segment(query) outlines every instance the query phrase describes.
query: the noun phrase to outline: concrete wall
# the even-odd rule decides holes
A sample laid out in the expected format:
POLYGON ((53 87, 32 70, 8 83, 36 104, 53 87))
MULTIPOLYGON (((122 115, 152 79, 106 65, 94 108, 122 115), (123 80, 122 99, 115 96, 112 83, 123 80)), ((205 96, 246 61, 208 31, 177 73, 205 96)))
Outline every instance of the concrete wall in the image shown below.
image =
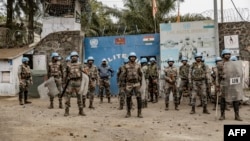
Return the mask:
MULTIPOLYGON (((82 42, 83 38, 81 37, 80 36, 80 31, 63 31, 61 32, 51 33, 40 41, 35 47, 34 51, 34 55, 44 55, 44 53, 47 57, 47 61, 51 61, 51 57, 50 57, 52 52, 58 52, 60 56, 64 59, 73 51, 77 51, 80 54, 82 47, 82 42)), ((81 55, 80 56, 81 58, 81 55)))
POLYGON ((224 36, 234 35, 238 35, 239 39, 239 45, 240 55, 240 59, 243 60, 250 61, 250 22, 233 22, 229 23, 220 23, 219 26, 219 39, 220 51, 224 49, 224 36))
POLYGON ((21 56, 11 60, 0 60, 0 78, 0 96, 15 96, 19 91, 19 87, 18 72, 18 68, 21 63, 22 56, 21 56), (10 81, 11 82, 7 83, 2 82, 2 71, 10 71, 10 81), (12 63, 9 62, 12 61, 12 63))

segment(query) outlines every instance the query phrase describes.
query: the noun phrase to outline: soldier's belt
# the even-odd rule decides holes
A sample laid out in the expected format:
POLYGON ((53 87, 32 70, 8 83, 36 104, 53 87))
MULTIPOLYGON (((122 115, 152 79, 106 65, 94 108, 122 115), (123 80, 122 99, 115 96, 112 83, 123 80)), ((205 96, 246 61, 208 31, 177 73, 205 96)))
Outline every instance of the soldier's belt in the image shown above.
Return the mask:
POLYGON ((138 83, 140 81, 136 80, 127 80, 128 83, 138 83))
POLYGON ((81 80, 83 79, 79 78, 71 78, 70 80, 76 81, 81 80))
POLYGON ((101 79, 109 79, 109 77, 101 77, 101 79))
POLYGON ((199 79, 194 79, 194 78, 191 80, 196 81, 201 81, 205 80, 205 78, 199 79))

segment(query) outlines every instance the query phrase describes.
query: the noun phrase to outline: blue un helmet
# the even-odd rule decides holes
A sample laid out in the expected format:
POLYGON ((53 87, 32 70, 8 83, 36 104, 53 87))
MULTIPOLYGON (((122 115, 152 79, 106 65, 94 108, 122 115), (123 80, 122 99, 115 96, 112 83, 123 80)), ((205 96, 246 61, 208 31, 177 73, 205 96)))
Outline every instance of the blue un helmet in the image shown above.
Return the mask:
POLYGON ((169 63, 170 62, 174 62, 174 59, 171 57, 170 57, 167 62, 169 63))
POLYGON ((224 49, 221 54, 222 58, 225 54, 230 54, 231 56, 231 51, 227 49, 224 49))
POLYGON ((102 62, 106 62, 108 61, 104 58, 103 60, 102 58, 102 62))
POLYGON ((56 52, 54 52, 51 54, 51 58, 55 57, 59 57, 59 54, 56 52))
POLYGON ((94 61, 94 57, 93 56, 89 56, 87 60, 88 61, 94 61))
POLYGON ((141 58, 140 62, 143 63, 147 63, 147 59, 145 58, 141 58))
POLYGON ((72 60, 71 59, 70 56, 67 56, 65 60, 68 61, 72 60))
POLYGON ((71 52, 70 57, 73 58, 71 57, 75 56, 79 57, 78 53, 76 51, 72 51, 74 52, 71 52))
POLYGON ((23 57, 22 60, 23 64, 24 62, 28 62, 29 60, 29 58, 27 57, 23 57))
POLYGON ((237 61, 239 59, 235 56, 231 56, 230 59, 232 61, 237 61))
POLYGON ((137 58, 136 55, 136 53, 134 52, 130 52, 128 58, 133 57, 137 58))
POLYGON ((151 62, 155 61, 154 62, 156 61, 154 57, 151 57, 150 59, 150 63, 151 62))
POLYGON ((195 59, 198 58, 203 58, 202 54, 199 52, 198 51, 195 55, 195 59))
POLYGON ((187 57, 182 57, 181 61, 188 61, 187 57))
POLYGON ((215 63, 220 62, 218 61, 222 61, 222 58, 220 57, 216 57, 215 59, 215 63))

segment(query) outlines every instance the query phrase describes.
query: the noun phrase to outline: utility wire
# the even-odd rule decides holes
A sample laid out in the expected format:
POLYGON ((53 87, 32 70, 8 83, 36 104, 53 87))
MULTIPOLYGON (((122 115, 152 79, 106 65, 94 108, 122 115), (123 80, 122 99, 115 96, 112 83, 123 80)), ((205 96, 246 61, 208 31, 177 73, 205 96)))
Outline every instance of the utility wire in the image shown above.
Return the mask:
POLYGON ((235 9, 239 15, 242 20, 245 21, 247 20, 244 20, 242 16, 236 7, 233 1, 234 0, 231 0, 232 3, 235 9))

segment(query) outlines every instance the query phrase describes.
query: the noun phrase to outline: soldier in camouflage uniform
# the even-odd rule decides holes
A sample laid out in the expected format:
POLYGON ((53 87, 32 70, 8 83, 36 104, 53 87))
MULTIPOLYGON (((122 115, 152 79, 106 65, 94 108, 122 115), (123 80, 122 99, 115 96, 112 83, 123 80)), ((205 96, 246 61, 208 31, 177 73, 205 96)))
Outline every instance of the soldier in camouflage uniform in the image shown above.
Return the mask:
POLYGON ((174 62, 174 59, 173 58, 169 58, 168 60, 168 64, 169 66, 165 68, 164 73, 165 73, 165 77, 164 77, 166 82, 165 91, 166 89, 165 105, 166 107, 165 108, 166 112, 169 108, 169 99, 171 91, 172 91, 172 93, 174 98, 175 110, 180 110, 178 109, 178 105, 177 88, 176 84, 177 76, 177 68, 173 66, 174 62))
POLYGON ((79 92, 82 80, 82 72, 84 72, 84 70, 80 62, 78 62, 78 58, 79 56, 77 52, 73 51, 70 56, 71 56, 71 62, 68 63, 66 68, 65 71, 65 75, 64 73, 65 79, 64 77, 64 82, 67 86, 66 92, 65 95, 65 112, 64 116, 68 116, 69 114, 69 107, 71 106, 70 102, 71 96, 72 98, 73 93, 76 93, 77 98, 77 102, 79 110, 79 115, 82 116, 86 116, 83 110, 82 96, 79 92))
MULTIPOLYGON (((225 78, 224 73, 223 66, 225 62, 231 61, 230 59, 231 55, 231 51, 226 49, 224 49, 221 54, 222 58, 222 60, 221 64, 217 66, 218 72, 216 78, 216 89, 219 91, 221 91, 221 98, 220 103, 221 115, 219 119, 220 120, 225 120, 226 101, 225 95, 226 97, 225 89, 227 89, 226 87, 222 85, 225 78)), ((233 105, 235 114, 235 120, 242 121, 241 117, 239 115, 239 107, 240 101, 233 101, 233 105)))
POLYGON ((148 86, 147 86, 149 81, 148 80, 147 74, 148 68, 148 63, 147 58, 141 58, 140 63, 141 63, 141 67, 143 74, 144 77, 146 82, 146 87, 144 92, 145 92, 144 96, 146 97, 142 97, 142 108, 146 108, 147 107, 148 93, 148 86))
MULTIPOLYGON (((94 62, 94 58, 91 56, 89 56, 87 60, 87 66, 86 64, 85 69, 87 73, 87 74, 89 77, 89 92, 88 90, 89 98, 89 107, 90 109, 94 109, 93 103, 95 94, 96 85, 99 85, 99 83, 98 68, 93 64, 94 62)), ((85 104, 86 98, 84 98, 83 102, 85 106, 85 104)))
POLYGON ((210 114, 208 110, 207 109, 207 102, 206 85, 206 81, 211 84, 208 74, 209 76, 210 74, 209 70, 203 62, 202 64, 202 55, 201 53, 197 53, 195 56, 195 58, 196 62, 195 62, 190 66, 189 75, 189 86, 192 91, 192 109, 190 113, 190 114, 194 114, 195 112, 196 96, 200 93, 202 97, 203 113, 206 114, 210 114))
POLYGON ((150 65, 148 67, 147 74, 146 72, 146 77, 148 80, 148 91, 150 95, 150 102, 157 103, 158 101, 158 95, 159 97, 158 88, 158 70, 155 58, 151 57, 153 58, 150 58, 150 65), (155 101, 154 99, 155 96, 155 101))
POLYGON ((22 65, 19 66, 18 70, 19 86, 19 104, 21 105, 25 104, 29 104, 32 102, 28 101, 28 90, 29 86, 33 84, 33 82, 30 68, 28 64, 29 60, 29 58, 25 57, 23 57, 22 60, 22 65), (24 104, 23 101, 23 94, 24 96, 24 104))
POLYGON ((107 60, 103 58, 102 63, 98 68, 99 79, 100 77, 99 81, 100 81, 99 89, 100 103, 103 103, 103 99, 104 91, 105 90, 106 97, 108 98, 108 103, 111 103, 111 98, 110 85, 110 81, 109 81, 112 76, 113 78, 114 73, 113 69, 107 64, 107 60))
MULTIPOLYGON (((59 98, 59 108, 61 108, 62 110, 63 107, 61 95, 62 91, 62 87, 63 73, 63 67, 60 61, 58 61, 58 57, 59 57, 58 53, 54 52, 53 54, 52 52, 51 58, 52 56, 52 60, 53 61, 49 62, 48 67, 48 74, 47 72, 48 78, 53 77, 54 77, 55 82, 58 90, 59 92, 58 96, 59 98)), ((53 103, 54 99, 54 96, 52 95, 50 95, 50 104, 49 109, 53 109, 54 107, 53 103)))
POLYGON ((125 66, 125 70, 122 76, 126 83, 126 95, 127 113, 125 117, 127 118, 131 116, 131 109, 132 103, 131 105, 132 100, 132 96, 134 93, 137 98, 137 106, 138 110, 137 117, 142 118, 142 101, 141 94, 140 90, 142 82, 142 74, 143 76, 140 65, 136 63, 136 58, 137 58, 135 53, 133 52, 131 52, 128 57, 130 61, 125 66))
POLYGON ((118 109, 121 110, 123 109, 123 105, 125 104, 125 89, 126 85, 125 84, 125 80, 123 80, 122 75, 124 73, 125 69, 125 64, 127 64, 129 60, 126 58, 124 60, 124 64, 120 66, 117 72, 117 82, 119 89, 119 98, 120 96, 119 102, 120 104, 118 105, 120 105, 118 109))
MULTIPOLYGON (((178 103, 180 104, 181 99, 183 94, 184 88, 188 89, 188 78, 189 71, 190 65, 186 62, 188 61, 187 57, 182 57, 181 61, 182 63, 182 64, 179 68, 179 76, 181 80, 180 82, 179 91, 179 96, 178 103)), ((190 100, 189 104, 191 105, 191 95, 189 91, 189 89, 188 91, 190 100)))

